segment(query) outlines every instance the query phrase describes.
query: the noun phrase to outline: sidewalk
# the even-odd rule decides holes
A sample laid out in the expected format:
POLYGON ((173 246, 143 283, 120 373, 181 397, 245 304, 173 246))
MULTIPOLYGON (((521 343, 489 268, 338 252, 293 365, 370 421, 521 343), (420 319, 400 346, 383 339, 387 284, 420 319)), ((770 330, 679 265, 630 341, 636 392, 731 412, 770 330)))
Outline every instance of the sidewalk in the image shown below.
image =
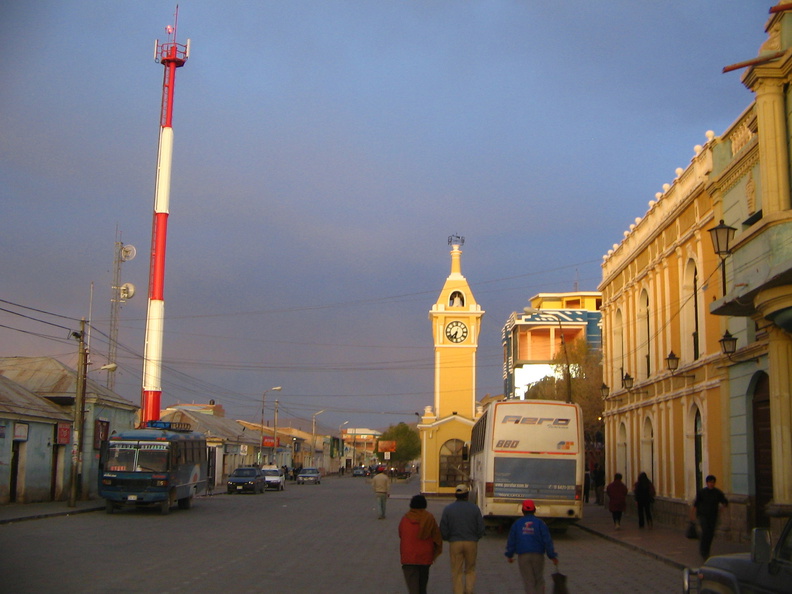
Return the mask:
MULTIPOLYGON (((605 506, 589 503, 584 506, 583 519, 577 524, 579 528, 643 553, 680 569, 699 566, 702 562, 698 550, 699 541, 686 539, 684 529, 671 527, 655 523, 652 529, 645 528, 639 529, 636 513, 625 514, 622 519, 620 531, 615 530, 610 513, 605 506)), ((716 536, 711 551, 711 555, 719 555, 750 552, 750 544, 729 542, 716 536)))
MULTIPOLYGON (((702 563, 698 553, 698 541, 685 539, 684 530, 655 524, 653 529, 638 529, 637 518, 634 514, 624 515, 621 531, 614 529, 610 514, 605 507, 590 503, 585 505, 583 519, 571 529, 581 529, 650 556, 677 568, 696 567, 702 563)), ((78 501, 76 507, 69 507, 67 502, 50 502, 26 504, 10 504, 0 506, 0 524, 57 516, 91 512, 104 509, 104 500, 78 501)), ((750 551, 750 545, 746 543, 735 543, 716 537, 712 546, 712 555, 720 555, 750 551)))
POLYGON ((0 524, 58 516, 91 512, 105 509, 104 500, 92 500, 90 501, 77 501, 75 507, 69 507, 67 501, 47 502, 24 504, 16 503, 0 505, 0 524))

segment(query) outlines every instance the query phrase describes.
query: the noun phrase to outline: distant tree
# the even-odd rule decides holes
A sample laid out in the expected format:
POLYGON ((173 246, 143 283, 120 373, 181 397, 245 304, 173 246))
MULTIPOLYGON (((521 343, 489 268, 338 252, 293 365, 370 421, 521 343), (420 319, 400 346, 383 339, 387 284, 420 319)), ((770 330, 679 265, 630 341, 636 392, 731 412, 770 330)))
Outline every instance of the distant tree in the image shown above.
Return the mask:
MULTIPOLYGON (((421 452, 420 437, 417 430, 404 423, 402 422, 395 426, 391 426, 379 437, 380 441, 396 441, 396 451, 391 453, 390 463, 395 466, 402 467, 406 464, 419 457, 421 452)), ((378 452, 377 455, 382 462, 384 459, 384 453, 378 452)))
MULTIPOLYGON (((584 430, 587 442, 595 441, 602 436, 602 423, 603 403, 601 393, 602 380, 601 351, 591 348, 585 339, 580 339, 571 344, 567 344, 571 379, 572 401, 581 406, 583 414, 584 430)), ((562 349, 558 353, 552 364, 556 375, 546 377, 530 385, 526 392, 526 398, 533 399, 560 400, 565 401, 567 396, 565 368, 567 362, 562 349)))

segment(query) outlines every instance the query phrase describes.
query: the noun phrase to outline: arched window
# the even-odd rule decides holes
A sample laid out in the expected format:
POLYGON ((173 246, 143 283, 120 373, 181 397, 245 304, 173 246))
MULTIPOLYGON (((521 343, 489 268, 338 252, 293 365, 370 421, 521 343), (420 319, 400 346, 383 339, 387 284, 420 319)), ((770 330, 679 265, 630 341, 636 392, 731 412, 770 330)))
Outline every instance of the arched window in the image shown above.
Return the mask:
POLYGON ((619 471, 623 476, 629 485, 628 460, 628 434, 626 424, 622 422, 619 426, 617 439, 616 464, 616 469, 610 474, 612 475, 619 471))
POLYGON ((702 418, 700 410, 696 407, 694 421, 694 427, 695 431, 694 438, 695 470, 696 493, 703 487, 703 458, 704 454, 703 449, 704 434, 702 418))
POLYGON ((613 331, 613 372, 618 374, 611 378, 611 386, 617 386, 621 385, 621 380, 625 373, 624 356, 624 324, 622 311, 620 309, 615 312, 615 321, 613 331))
POLYGON ((755 496, 755 526, 769 526, 769 518, 765 512, 767 504, 773 499, 772 445, 771 430, 769 388, 769 375, 763 371, 759 371, 752 379, 749 394, 752 398, 751 406, 753 418, 754 479, 753 483, 755 496))
POLYGON ((681 354, 684 359, 695 360, 700 357, 700 330, 699 326, 700 312, 699 293, 700 289, 697 268, 695 263, 691 258, 686 265, 682 289, 681 321, 682 325, 681 331, 683 338, 681 349, 681 354))
POLYGON ((463 453, 464 441, 457 439, 452 439, 447 441, 441 446, 439 454, 439 487, 454 487, 461 483, 467 482, 469 474, 469 466, 467 461, 463 460, 463 453))
POLYGON ((465 303, 464 295, 459 291, 453 291, 449 297, 449 307, 464 307, 465 303))
POLYGON ((647 291, 643 290, 639 296, 637 339, 638 367, 638 377, 643 378, 649 378, 651 371, 651 358, 650 341, 651 337, 649 296, 647 291))
POLYGON ((636 469, 637 472, 645 471, 650 478, 654 477, 654 435, 653 426, 651 418, 647 416, 644 420, 642 431, 641 439, 640 468, 636 469))

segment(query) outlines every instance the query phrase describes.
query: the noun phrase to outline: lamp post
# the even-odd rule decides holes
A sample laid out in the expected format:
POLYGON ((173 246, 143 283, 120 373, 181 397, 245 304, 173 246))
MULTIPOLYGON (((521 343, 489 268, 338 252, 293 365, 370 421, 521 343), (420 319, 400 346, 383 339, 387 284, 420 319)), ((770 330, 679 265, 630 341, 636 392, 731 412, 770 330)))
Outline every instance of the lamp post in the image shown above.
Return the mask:
POLYGON ((708 230, 710 234, 715 253, 720 257, 721 261, 722 281, 723 295, 726 296, 726 281, 725 258, 731 254, 730 243, 734 236, 736 229, 725 224, 722 218, 718 225, 708 230))
POLYGON ((347 420, 342 423, 339 427, 339 438, 340 442, 339 453, 339 470, 343 464, 344 448, 344 444, 342 430, 343 426, 347 425, 350 422, 347 420))
POLYGON ((524 307, 524 313, 531 315, 533 314, 548 315, 554 318, 558 324, 561 340, 562 348, 565 360, 565 368, 564 372, 566 383, 567 403, 573 403, 572 396, 571 377, 569 357, 560 316, 554 312, 544 311, 531 307, 524 307))
MULTIPOLYGON (((259 464, 263 465, 264 458, 263 454, 264 444, 264 432, 265 410, 265 400, 267 392, 276 391, 282 391, 282 386, 276 386, 264 391, 262 397, 261 420, 261 444, 259 452, 259 464)), ((277 441, 277 434, 275 433, 273 437, 277 441)), ((274 451, 276 446, 273 446, 273 451, 274 451)), ((274 452, 273 454, 273 461, 274 459, 274 452)))
POLYGON ((74 415, 73 428, 74 440, 72 458, 72 465, 70 471, 70 489, 68 503, 69 507, 75 507, 77 498, 81 489, 82 475, 82 458, 85 392, 87 359, 88 355, 85 343, 85 320, 81 319, 80 332, 73 332, 72 336, 79 341, 78 354, 78 368, 74 406, 74 415))
POLYGON ((311 455, 311 466, 316 467, 315 460, 315 454, 316 450, 315 446, 316 428, 316 417, 326 411, 323 409, 313 414, 312 419, 312 432, 311 455))

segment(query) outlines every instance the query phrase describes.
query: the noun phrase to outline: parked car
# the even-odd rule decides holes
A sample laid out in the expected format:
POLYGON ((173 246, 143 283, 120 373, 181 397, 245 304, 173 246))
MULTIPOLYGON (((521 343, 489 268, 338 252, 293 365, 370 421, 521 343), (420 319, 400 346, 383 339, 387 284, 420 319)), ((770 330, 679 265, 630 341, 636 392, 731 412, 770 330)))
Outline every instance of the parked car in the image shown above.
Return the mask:
POLYGON ((298 474, 297 479, 297 484, 302 484, 309 483, 320 484, 321 480, 321 476, 319 470, 315 468, 305 468, 298 474))
POLYGON ((352 476, 355 477, 365 477, 370 475, 370 473, 367 468, 363 467, 355 467, 352 472, 352 476))
POLYGON ((285 479, 282 470, 274 468, 266 468, 262 470, 264 475, 267 488, 283 491, 285 487, 285 479))
POLYGON ((789 593, 792 576, 792 519, 788 519, 775 547, 771 547, 770 531, 763 528, 755 528, 752 533, 751 554, 745 553, 710 557, 700 568, 694 569, 685 568, 683 575, 683 591, 687 594, 703 594, 707 593, 734 594, 742 592, 789 593))
POLYGON ((264 492, 266 485, 264 474, 258 468, 252 467, 239 467, 230 474, 227 481, 227 493, 237 493, 250 492, 254 494, 264 492))

